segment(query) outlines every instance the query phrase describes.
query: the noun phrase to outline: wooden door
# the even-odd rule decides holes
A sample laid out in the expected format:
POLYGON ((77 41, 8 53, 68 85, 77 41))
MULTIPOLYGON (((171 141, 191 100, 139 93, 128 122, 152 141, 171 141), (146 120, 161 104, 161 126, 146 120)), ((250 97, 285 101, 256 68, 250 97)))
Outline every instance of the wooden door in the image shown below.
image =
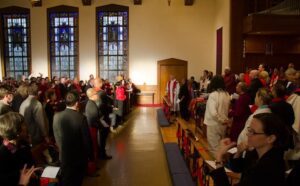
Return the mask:
POLYGON ((179 80, 180 84, 183 78, 187 78, 187 61, 171 58, 172 59, 167 59, 158 61, 158 66, 157 64, 158 72, 158 78, 157 76, 158 82, 158 99, 159 103, 162 103, 162 97, 166 94, 166 90, 167 82, 169 81, 170 77, 170 75, 174 75, 178 82, 179 80))

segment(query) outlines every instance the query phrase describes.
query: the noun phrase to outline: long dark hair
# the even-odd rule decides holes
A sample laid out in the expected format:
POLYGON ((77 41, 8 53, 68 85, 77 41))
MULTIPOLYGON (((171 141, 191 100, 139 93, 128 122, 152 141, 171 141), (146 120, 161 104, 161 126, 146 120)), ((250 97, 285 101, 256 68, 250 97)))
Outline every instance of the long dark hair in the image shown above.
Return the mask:
POLYGON ((211 80, 210 84, 208 86, 208 93, 210 93, 214 91, 221 90, 225 91, 223 90, 225 90, 225 85, 223 77, 219 75, 215 75, 211 80))

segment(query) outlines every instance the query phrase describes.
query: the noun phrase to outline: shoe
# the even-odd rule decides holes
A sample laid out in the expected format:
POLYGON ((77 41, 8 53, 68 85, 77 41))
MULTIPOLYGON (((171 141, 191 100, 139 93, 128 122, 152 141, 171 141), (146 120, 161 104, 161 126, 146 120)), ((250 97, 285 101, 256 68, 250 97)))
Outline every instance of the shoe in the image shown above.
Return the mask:
POLYGON ((108 160, 112 159, 112 156, 108 155, 102 155, 104 156, 100 156, 100 159, 104 160, 108 160))
POLYGON ((87 177, 99 177, 100 175, 101 174, 95 172, 91 174, 87 174, 87 177))

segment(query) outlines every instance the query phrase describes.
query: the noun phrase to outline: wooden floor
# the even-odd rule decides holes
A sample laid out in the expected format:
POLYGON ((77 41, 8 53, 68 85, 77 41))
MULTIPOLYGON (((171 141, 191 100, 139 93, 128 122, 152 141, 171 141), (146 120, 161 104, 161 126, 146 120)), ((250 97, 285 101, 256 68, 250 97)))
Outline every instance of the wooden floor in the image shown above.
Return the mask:
MULTIPOLYGON (((98 162, 100 176, 93 178, 85 178, 83 186, 170 186, 172 185, 164 150, 163 146, 163 142, 157 122, 156 117, 156 108, 136 108, 129 116, 125 126, 120 130, 118 134, 110 134, 110 138, 107 147, 108 154, 113 156, 112 160, 98 162)), ((164 132, 163 137, 172 140, 176 140, 176 136, 170 132, 164 132)))

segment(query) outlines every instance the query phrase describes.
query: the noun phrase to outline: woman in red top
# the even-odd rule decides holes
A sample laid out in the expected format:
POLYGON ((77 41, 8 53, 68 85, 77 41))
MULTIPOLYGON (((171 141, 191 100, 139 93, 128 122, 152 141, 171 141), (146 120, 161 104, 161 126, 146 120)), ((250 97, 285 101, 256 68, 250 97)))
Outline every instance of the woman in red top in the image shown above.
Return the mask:
POLYGON ((124 108, 126 97, 126 89, 125 82, 126 81, 122 80, 116 83, 115 96, 116 94, 116 105, 118 109, 117 115, 121 118, 121 122, 125 121, 124 120, 124 114, 125 106, 124 108))

